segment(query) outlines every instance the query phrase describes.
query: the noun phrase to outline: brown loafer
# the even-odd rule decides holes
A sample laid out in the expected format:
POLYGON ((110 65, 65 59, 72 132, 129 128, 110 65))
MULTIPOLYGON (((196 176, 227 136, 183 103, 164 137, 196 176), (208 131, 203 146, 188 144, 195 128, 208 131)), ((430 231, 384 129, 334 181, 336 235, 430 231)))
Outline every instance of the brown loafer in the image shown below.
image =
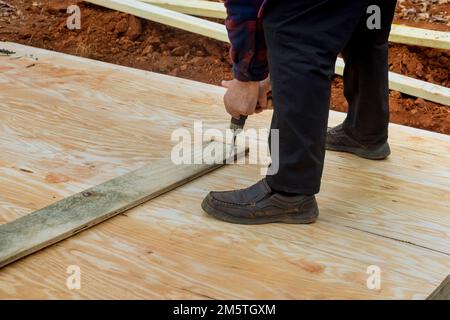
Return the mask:
POLYGON ((215 218, 228 222, 240 224, 262 224, 280 222, 294 224, 306 224, 315 222, 318 216, 319 212, 315 196, 308 196, 304 195, 294 196, 286 196, 273 192, 265 179, 264 179, 254 185, 246 189, 221 192, 210 192, 202 203, 203 210, 215 218))
POLYGON ((388 143, 386 142, 376 145, 365 145, 360 143, 351 137, 345 132, 342 124, 338 125, 338 126, 328 129, 327 133, 326 142, 326 149, 331 151, 346 152, 351 153, 363 158, 374 160, 382 160, 388 157, 391 153, 390 148, 388 143))

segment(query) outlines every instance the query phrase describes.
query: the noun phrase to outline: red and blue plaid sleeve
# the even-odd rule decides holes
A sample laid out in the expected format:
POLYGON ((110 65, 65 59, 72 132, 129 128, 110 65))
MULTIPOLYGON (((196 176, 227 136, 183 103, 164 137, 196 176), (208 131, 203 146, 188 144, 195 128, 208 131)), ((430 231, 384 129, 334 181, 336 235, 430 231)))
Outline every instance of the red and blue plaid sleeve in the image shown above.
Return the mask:
POLYGON ((259 81, 265 79, 268 75, 267 51, 264 36, 264 32, 262 24, 262 20, 258 15, 265 1, 263 0, 225 0, 225 4, 227 11, 227 18, 225 22, 231 45, 230 53, 233 64, 234 77, 241 81, 259 81))

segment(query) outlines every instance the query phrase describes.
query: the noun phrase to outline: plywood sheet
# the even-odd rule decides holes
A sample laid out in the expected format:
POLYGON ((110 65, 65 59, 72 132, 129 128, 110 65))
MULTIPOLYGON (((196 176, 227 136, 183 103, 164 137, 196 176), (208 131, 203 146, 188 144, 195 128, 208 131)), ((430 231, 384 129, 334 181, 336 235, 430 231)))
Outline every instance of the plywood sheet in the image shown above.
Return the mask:
MULTIPOLYGON (((0 270, 0 298, 294 298, 383 298, 425 299, 448 274, 450 267, 450 248, 449 169, 450 139, 446 136, 391 124, 390 138, 393 154, 388 160, 379 162, 364 160, 349 155, 329 152, 327 156, 322 191, 318 198, 321 214, 317 223, 308 226, 282 225, 246 226, 232 225, 211 219, 201 211, 200 202, 210 189, 229 189, 246 186, 261 178, 259 168, 251 165, 226 167, 80 234, 0 270), (66 288, 67 269, 71 264, 81 267, 82 286, 79 291, 66 288), (381 267, 381 290, 368 290, 366 269, 370 264, 381 267)), ((17 52, 14 56, 0 58, 0 223, 11 221, 60 199, 166 156, 172 148, 171 135, 173 130, 182 127, 192 129, 194 120, 204 120, 208 127, 226 128, 229 119, 222 107, 222 88, 8 43, 0 43, 0 47, 17 52)), ((269 126, 270 113, 250 117, 248 127, 260 128, 269 126)), ((330 125, 342 121, 343 114, 331 112, 330 125)))

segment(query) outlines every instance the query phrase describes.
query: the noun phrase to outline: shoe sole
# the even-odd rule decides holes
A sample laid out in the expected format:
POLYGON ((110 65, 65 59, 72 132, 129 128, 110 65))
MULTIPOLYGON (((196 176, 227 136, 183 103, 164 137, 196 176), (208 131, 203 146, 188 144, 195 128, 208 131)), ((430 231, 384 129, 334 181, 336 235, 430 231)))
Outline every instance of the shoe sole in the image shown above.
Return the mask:
POLYGON ((256 225, 272 223, 300 224, 309 224, 313 223, 317 220, 319 213, 318 207, 316 206, 313 212, 308 213, 296 214, 290 214, 274 216, 270 217, 244 218, 235 217, 213 207, 209 203, 209 196, 203 200, 202 204, 202 208, 206 213, 215 218, 223 221, 236 224, 251 225, 256 225))
POLYGON ((370 150, 354 147, 335 145, 327 144, 326 149, 330 151, 344 152, 351 153, 363 158, 373 160, 383 160, 387 158, 391 153, 390 148, 388 143, 386 143, 376 149, 370 150))

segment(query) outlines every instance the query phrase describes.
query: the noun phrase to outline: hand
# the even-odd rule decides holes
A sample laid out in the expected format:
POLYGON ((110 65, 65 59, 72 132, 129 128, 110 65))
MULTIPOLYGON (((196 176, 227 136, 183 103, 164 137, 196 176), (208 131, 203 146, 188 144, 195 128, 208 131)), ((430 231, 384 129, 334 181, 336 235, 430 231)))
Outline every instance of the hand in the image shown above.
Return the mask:
POLYGON ((259 82, 259 88, 258 105, 255 111, 255 113, 259 113, 266 110, 273 109, 272 102, 271 100, 268 100, 268 95, 272 90, 271 82, 270 80, 270 76, 265 79, 259 82))
POLYGON ((222 81, 222 86, 228 89, 224 97, 224 101, 225 107, 228 113, 232 116, 237 119, 242 115, 250 115, 254 114, 258 102, 259 96, 259 92, 260 82, 245 82, 235 79, 230 81, 222 81))

